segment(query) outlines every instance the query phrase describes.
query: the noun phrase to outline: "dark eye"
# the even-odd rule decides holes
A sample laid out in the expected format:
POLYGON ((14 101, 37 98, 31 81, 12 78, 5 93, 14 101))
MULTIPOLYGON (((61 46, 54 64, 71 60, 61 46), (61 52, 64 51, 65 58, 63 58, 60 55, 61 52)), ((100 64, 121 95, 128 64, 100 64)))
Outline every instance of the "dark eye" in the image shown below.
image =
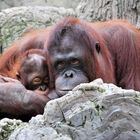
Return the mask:
POLYGON ((61 69, 64 68, 65 64, 65 62, 63 61, 61 61, 57 63, 57 69, 61 69))
POLYGON ((32 82, 34 85, 41 84, 42 80, 40 77, 35 77, 32 81, 32 82))
POLYGON ((79 65, 80 63, 81 62, 77 59, 73 59, 69 62, 73 65, 79 65))

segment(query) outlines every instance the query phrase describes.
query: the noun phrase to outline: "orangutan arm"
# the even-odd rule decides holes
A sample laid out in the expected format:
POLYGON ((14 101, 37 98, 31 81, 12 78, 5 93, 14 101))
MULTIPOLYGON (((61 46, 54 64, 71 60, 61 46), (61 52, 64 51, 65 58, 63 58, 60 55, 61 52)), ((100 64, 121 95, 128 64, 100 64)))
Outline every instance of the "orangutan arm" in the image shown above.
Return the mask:
POLYGON ((8 114, 15 116, 24 116, 22 115, 32 116, 41 113, 43 113, 44 108, 46 104, 49 100, 46 96, 40 94, 36 94, 35 92, 28 90, 17 80, 16 80, 9 78, 0 76, 0 112, 8 114))

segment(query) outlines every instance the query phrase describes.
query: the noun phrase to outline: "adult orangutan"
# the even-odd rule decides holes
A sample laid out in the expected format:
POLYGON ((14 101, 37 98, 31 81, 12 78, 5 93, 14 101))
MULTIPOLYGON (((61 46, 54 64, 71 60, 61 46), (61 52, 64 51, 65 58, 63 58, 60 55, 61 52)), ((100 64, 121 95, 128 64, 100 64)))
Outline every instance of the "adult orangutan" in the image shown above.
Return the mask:
POLYGON ((140 59, 138 54, 140 54, 140 34, 133 26, 129 26, 125 27, 125 23, 119 22, 115 22, 111 21, 110 23, 102 23, 101 22, 102 26, 91 24, 78 19, 69 17, 70 18, 66 18, 56 25, 51 33, 49 40, 46 44, 49 57, 50 69, 53 73, 53 78, 54 76, 55 81, 53 82, 57 93, 60 97, 80 83, 89 82, 97 78, 102 78, 104 82, 117 84, 123 88, 132 88, 136 90, 140 90, 140 75, 139 77, 140 69, 140 59))
POLYGON ((67 18, 62 21, 56 25, 51 33, 47 43, 46 44, 48 50, 49 60, 51 65, 49 70, 53 72, 53 76, 55 80, 55 81, 51 83, 55 83, 55 88, 58 95, 60 96, 64 95, 67 91, 71 90, 77 85, 81 83, 89 82, 97 78, 101 78, 105 81, 103 82, 111 83, 115 83, 114 68, 112 64, 112 59, 110 53, 108 49, 105 45, 105 43, 101 35, 99 34, 94 30, 87 24, 86 23, 75 18, 67 18))
POLYGON ((43 113, 44 107, 46 103, 49 99, 47 95, 49 91, 49 75, 46 56, 42 51, 44 43, 47 39, 48 33, 48 29, 46 30, 35 30, 31 31, 24 36, 11 47, 7 50, 4 53, 0 58, 1 63, 0 64, 0 76, 1 74, 0 81, 0 112, 5 116, 13 116, 19 118, 28 118, 39 113, 43 113))

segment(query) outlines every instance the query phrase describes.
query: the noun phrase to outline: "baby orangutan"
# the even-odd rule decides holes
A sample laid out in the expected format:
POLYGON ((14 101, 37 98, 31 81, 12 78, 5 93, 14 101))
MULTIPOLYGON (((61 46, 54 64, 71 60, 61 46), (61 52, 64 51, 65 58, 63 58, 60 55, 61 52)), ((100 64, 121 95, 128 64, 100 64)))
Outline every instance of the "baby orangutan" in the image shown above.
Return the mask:
POLYGON ((17 66, 17 71, 16 76, 19 81, 27 88, 25 89, 32 90, 36 90, 37 93, 39 93, 43 94, 47 92, 48 92, 49 84, 49 75, 48 68, 47 64, 46 57, 43 53, 42 50, 37 49, 33 49, 28 51, 17 61, 18 68, 17 66))

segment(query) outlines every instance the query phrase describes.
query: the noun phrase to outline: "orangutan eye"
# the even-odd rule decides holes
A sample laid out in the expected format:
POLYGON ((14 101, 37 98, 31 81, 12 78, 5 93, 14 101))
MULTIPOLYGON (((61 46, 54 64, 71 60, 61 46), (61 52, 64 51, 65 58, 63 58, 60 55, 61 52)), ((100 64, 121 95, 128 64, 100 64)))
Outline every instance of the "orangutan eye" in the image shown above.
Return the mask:
POLYGON ((64 68, 65 64, 65 62, 63 61, 61 61, 57 63, 57 69, 61 69, 64 68))
POLYGON ((70 63, 73 65, 79 65, 80 63, 81 62, 77 59, 72 59, 70 63))
POLYGON ((41 84, 42 80, 40 77, 35 77, 32 81, 32 83, 36 85, 37 84, 41 84))

